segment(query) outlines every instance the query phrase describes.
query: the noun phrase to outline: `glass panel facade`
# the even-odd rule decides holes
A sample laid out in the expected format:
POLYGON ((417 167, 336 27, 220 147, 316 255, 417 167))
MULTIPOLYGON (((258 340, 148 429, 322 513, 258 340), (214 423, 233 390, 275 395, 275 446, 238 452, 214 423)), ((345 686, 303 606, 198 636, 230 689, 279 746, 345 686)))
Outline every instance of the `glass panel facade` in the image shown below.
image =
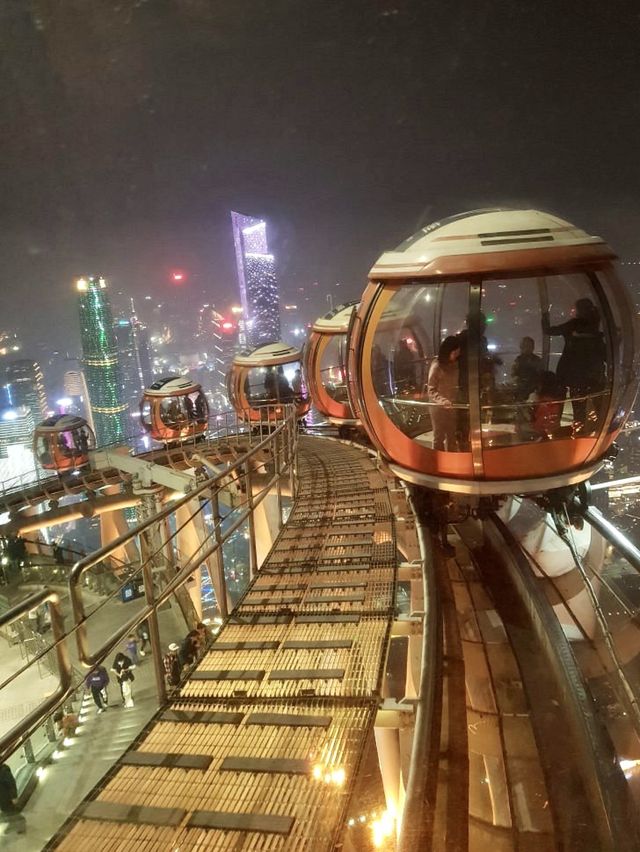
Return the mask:
POLYGON ((337 402, 344 404, 348 403, 346 380, 346 335, 337 334, 330 336, 321 356, 320 367, 320 374, 321 382, 328 395, 337 402))

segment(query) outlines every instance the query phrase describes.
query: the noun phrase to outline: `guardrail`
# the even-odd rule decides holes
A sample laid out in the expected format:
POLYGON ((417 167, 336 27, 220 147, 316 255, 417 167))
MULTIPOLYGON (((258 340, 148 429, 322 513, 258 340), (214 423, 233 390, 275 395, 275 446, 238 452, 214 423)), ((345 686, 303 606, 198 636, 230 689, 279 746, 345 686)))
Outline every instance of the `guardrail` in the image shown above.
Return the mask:
MULTIPOLYGON (((0 628, 9 625, 39 606, 48 604, 54 642, 52 646, 56 654, 59 676, 59 684, 55 691, 45 699, 0 739, 0 757, 5 748, 20 742, 27 733, 41 723, 70 693, 72 686, 72 668, 65 637, 63 617, 59 593, 49 589, 44 589, 33 594, 12 608, 0 617, 0 628)), ((8 685, 28 668, 31 664, 16 673, 1 686, 8 685)), ((38 657, 31 662, 37 663, 38 657)))
MULTIPOLYGON (((182 453, 186 454, 212 446, 221 440, 241 436, 245 436, 251 445, 262 439, 269 428, 269 422, 273 420, 271 409, 278 409, 277 421, 283 420, 283 406, 261 406, 265 413, 264 419, 250 423, 235 411, 218 412, 210 416, 207 431, 204 435, 190 436, 170 446, 155 441, 142 430, 118 442, 101 446, 99 450, 126 446, 132 449, 135 455, 151 461, 182 453)), ((74 470, 61 475, 51 471, 45 471, 37 467, 33 470, 4 482, 0 491, 0 505, 13 508, 23 495, 28 495, 25 502, 29 503, 41 492, 50 499, 61 493, 73 494, 82 489, 86 479, 90 478, 92 485, 101 480, 107 485, 113 484, 123 477, 114 470, 110 477, 106 471, 91 471, 88 467, 74 470)))
MULTIPOLYGON (((226 583, 223 546, 238 529, 248 522, 250 533, 250 570, 253 575, 258 569, 255 541, 254 512, 270 493, 276 495, 278 507, 278 531, 283 523, 283 481, 287 481, 290 492, 294 497, 298 428, 294 408, 282 412, 280 420, 255 424, 249 431, 239 421, 235 431, 226 428, 221 437, 236 437, 243 432, 249 449, 218 473, 198 485, 189 493, 159 511, 155 511, 143 522, 106 546, 76 562, 69 577, 69 590, 74 621, 73 627, 64 633, 59 595, 50 589, 43 589, 0 617, 0 628, 14 621, 45 602, 50 604, 53 642, 47 649, 0 684, 0 691, 33 666, 45 654, 55 649, 61 684, 55 692, 0 739, 0 761, 25 739, 66 697, 73 687, 67 640, 74 635, 80 660, 89 669, 100 662, 143 621, 148 620, 158 696, 161 703, 166 700, 157 614, 158 608, 183 587, 203 563, 213 559, 212 579, 217 583, 219 613, 225 619, 229 609, 226 583), (120 593, 121 586, 87 615, 82 593, 82 577, 94 566, 111 558, 114 551, 131 541, 137 541, 142 563, 126 579, 126 584, 141 576, 145 590, 145 606, 112 633, 96 650, 89 647, 88 629, 93 616, 120 593), (179 544, 180 533, 195 521, 203 532, 194 553, 182 554, 179 544), (165 575, 162 589, 153 588, 160 572, 165 575), (168 520, 175 515, 173 532, 168 531, 168 520)), ((196 444, 200 453, 206 454, 206 441, 196 444)))

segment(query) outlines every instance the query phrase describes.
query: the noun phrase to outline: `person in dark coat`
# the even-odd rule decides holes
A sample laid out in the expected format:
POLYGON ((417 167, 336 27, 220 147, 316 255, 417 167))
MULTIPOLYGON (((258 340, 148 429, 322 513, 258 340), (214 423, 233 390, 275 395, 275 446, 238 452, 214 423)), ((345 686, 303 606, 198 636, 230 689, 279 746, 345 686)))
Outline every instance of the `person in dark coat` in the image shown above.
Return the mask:
POLYGON ((416 391, 416 364, 414 355, 406 339, 401 339, 396 349, 394 359, 394 374, 397 394, 408 394, 416 391))
POLYGON ((11 769, 7 763, 0 765, 0 810, 5 814, 13 814, 18 813, 17 800, 18 796, 17 785, 11 769))
POLYGON ((520 353, 514 360, 511 371, 515 386, 515 399, 520 402, 527 400, 536 389, 543 367, 542 359, 534 353, 535 341, 529 336, 524 336, 520 343, 520 353))
POLYGON ((104 667, 100 665, 92 670, 87 676, 84 683, 91 693, 94 701, 98 709, 98 713, 102 713, 107 707, 104 694, 110 681, 108 673, 104 667))
POLYGON ((11 769, 8 764, 0 764, 0 811, 7 821, 15 825, 17 833, 24 833, 26 829, 26 822, 24 818, 21 814, 17 803, 18 797, 17 785, 11 769))
POLYGON ((122 698, 125 707, 133 707, 133 703, 131 685, 134 680, 134 675, 132 669, 135 667, 130 658, 120 651, 114 659, 112 670, 116 675, 122 698))
POLYGON ((293 391, 284 373, 284 368, 278 365, 276 379, 276 391, 279 402, 285 403, 291 403, 293 400, 293 391))
POLYGON ((177 643, 173 643, 168 646, 168 652, 163 658, 163 664, 167 686, 171 688, 178 686, 180 683, 181 665, 179 659, 179 647, 177 643))
POLYGON ((193 664, 197 658, 199 642, 198 630, 192 630, 186 636, 181 645, 179 653, 179 660, 182 667, 193 664))
POLYGON ((147 652, 146 650, 150 640, 150 634, 148 622, 146 620, 140 623, 136 629, 136 635, 140 643, 139 652, 140 656, 144 657, 147 652))
POLYGON ((488 341, 485 333, 487 325, 486 315, 481 311, 467 316, 466 321, 467 327, 458 333, 457 337, 459 345, 458 371, 459 377, 459 401, 462 405, 457 412, 457 433, 459 449, 463 451, 470 451, 470 425, 468 404, 469 400, 469 346, 472 339, 477 340, 478 350, 477 354, 479 374, 478 378, 482 395, 486 396, 493 383, 494 365, 502 363, 501 359, 489 354, 488 341))
POLYGON ((213 640, 213 634, 207 625, 203 622, 198 622, 196 625, 196 631, 198 635, 198 651, 201 656, 213 640))
POLYGON ((564 339, 564 347, 557 366, 556 375, 562 386, 568 388, 572 403, 574 426, 576 433, 587 434, 595 429, 596 423, 592 424, 592 429, 586 426, 588 400, 594 411, 594 421, 599 420, 603 410, 603 399, 602 394, 606 381, 606 363, 607 357, 606 344, 600 328, 600 313, 589 297, 576 300, 573 311, 574 316, 566 322, 552 327, 548 311, 542 315, 542 329, 544 334, 552 336, 561 335, 564 339))

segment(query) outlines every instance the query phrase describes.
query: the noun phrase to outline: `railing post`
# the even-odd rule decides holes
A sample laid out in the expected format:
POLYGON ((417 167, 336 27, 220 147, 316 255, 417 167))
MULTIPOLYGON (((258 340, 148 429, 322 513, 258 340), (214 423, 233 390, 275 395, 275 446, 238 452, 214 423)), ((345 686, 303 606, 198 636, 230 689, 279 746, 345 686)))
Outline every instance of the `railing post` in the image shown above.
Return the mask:
POLYGON ((294 417, 291 417, 288 426, 288 434, 287 438, 288 446, 288 461, 291 496, 292 501, 295 500, 296 493, 295 464, 296 446, 295 444, 296 422, 294 417))
POLYGON ((249 510, 248 520, 249 524, 250 567, 250 578, 253 579, 256 575, 258 570, 256 540, 255 539, 255 524, 252 485, 251 464, 251 460, 247 459, 246 464, 245 481, 245 485, 249 510))
POLYGON ((276 489, 278 509, 278 528, 282 529, 283 520, 281 484, 281 461, 280 457, 281 449, 285 446, 286 440, 286 432, 282 432, 275 435, 274 458, 274 464, 276 479, 276 489))
POLYGON ((221 518, 219 510, 219 501, 218 492, 212 489, 211 496, 212 515, 214 526, 214 536, 218 547, 213 556, 215 563, 214 569, 220 591, 218 603, 221 617, 226 618, 228 615, 228 608, 226 580, 224 569, 224 558, 222 536, 220 526, 221 518))
MULTIPOLYGON (((155 602, 154 577, 154 562, 153 555, 164 557, 165 543, 161 541, 160 529, 158 524, 153 523, 149 525, 148 531, 140 536, 140 550, 142 565, 142 571, 146 601, 150 608, 150 613, 148 617, 150 642, 153 661, 155 681, 159 704, 164 704, 167 700, 166 686, 162 661, 161 641, 155 602), (159 543, 164 546, 158 547, 159 543)), ((145 494, 142 502, 143 510, 149 518, 153 518, 159 508, 156 504, 157 497, 156 493, 145 494)))
POLYGON ((151 609, 148 619, 150 640, 158 700, 161 705, 165 703, 167 699, 166 686, 162 661, 161 641, 157 616, 157 608, 154 601, 153 565, 151 560, 145 559, 142 566, 144 582, 145 598, 151 609))
MULTIPOLYGON (((34 765, 36 761, 32 743, 30 737, 25 740, 23 746, 25 757, 27 762, 34 765)), ((47 719, 47 729, 48 739, 53 742, 56 740, 55 736, 49 736, 48 723, 51 722, 52 727, 52 720, 50 716, 47 719)))

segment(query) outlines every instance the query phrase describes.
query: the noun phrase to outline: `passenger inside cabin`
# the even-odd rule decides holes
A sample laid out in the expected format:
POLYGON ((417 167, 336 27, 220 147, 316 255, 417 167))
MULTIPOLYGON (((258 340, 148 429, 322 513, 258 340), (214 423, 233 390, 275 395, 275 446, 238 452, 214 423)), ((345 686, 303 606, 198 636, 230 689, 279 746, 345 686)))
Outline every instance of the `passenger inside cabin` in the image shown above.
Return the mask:
POLYGON ((458 450, 457 431, 457 419, 454 405, 458 397, 459 387, 459 375, 458 360, 460 356, 460 343, 458 337, 450 336, 444 340, 440 346, 437 358, 433 360, 429 372, 427 388, 427 394, 429 401, 436 404, 429 407, 433 428, 433 446, 435 450, 454 452, 458 450))
POLYGON ((524 336, 520 343, 520 353, 515 359, 510 372, 515 385, 515 400, 524 402, 535 391, 542 368, 542 359, 534 353, 535 342, 532 337, 524 336))

